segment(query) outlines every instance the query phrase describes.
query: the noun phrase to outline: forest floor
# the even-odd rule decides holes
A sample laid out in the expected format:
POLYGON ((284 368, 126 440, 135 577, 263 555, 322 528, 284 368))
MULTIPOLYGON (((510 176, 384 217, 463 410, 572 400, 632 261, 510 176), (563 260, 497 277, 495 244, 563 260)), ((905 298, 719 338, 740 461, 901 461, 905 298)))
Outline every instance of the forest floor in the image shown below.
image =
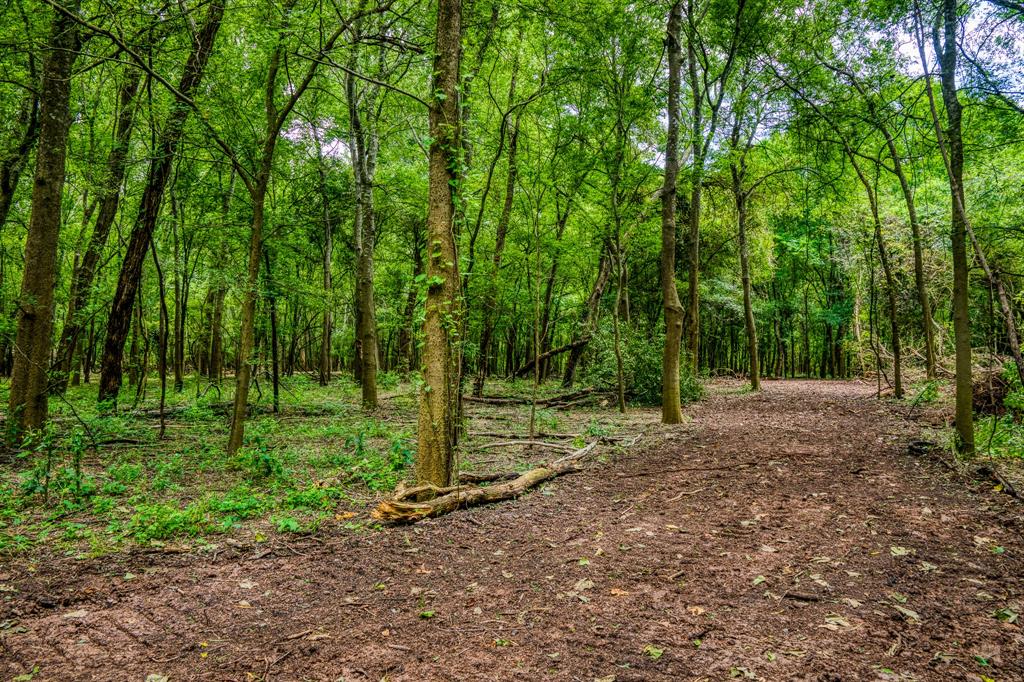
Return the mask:
POLYGON ((777 381, 753 395, 728 382, 716 384, 705 401, 685 409, 690 419, 679 427, 661 427, 654 411, 637 411, 625 430, 643 431, 642 441, 625 451, 610 450, 580 473, 565 476, 518 500, 459 512, 412 526, 355 530, 324 523, 312 534, 253 542, 231 536, 204 551, 135 548, 94 557, 53 552, 14 556, 0 565, 0 679, 71 680, 557 680, 609 681, 706 679, 911 680, 1024 680, 1024 638, 1018 616, 1024 605, 1024 506, 988 486, 953 475, 937 456, 911 457, 906 444, 922 435, 922 423, 903 419, 907 408, 875 400, 871 386, 855 382, 777 381))

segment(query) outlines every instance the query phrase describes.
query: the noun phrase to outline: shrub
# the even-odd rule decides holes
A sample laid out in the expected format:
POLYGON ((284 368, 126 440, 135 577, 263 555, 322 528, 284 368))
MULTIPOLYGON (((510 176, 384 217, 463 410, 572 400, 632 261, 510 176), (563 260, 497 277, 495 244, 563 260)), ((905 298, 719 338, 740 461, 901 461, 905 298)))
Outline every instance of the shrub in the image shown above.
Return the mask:
MULTIPOLYGON (((664 341, 663 333, 648 335, 641 331, 624 325, 620 327, 623 374, 626 395, 630 402, 641 405, 657 405, 661 403, 662 381, 661 363, 664 341)), ((590 361, 586 369, 585 377, 593 384, 605 388, 614 389, 617 385, 617 364, 614 349, 614 336, 610 325, 606 325, 594 336, 589 345, 590 361)), ((680 393, 683 404, 698 401, 703 396, 703 388, 698 377, 683 363, 680 369, 680 393)))

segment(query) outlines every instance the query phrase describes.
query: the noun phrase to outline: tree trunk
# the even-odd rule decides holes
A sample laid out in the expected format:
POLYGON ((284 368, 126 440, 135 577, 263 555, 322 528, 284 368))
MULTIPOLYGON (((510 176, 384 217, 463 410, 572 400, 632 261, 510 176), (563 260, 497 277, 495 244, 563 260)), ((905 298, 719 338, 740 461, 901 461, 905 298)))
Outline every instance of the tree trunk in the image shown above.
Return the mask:
POLYGON ((279 343, 277 313, 277 295, 273 278, 269 250, 264 250, 263 256, 264 258, 267 293, 269 308, 271 343, 271 374, 273 394, 273 414, 278 414, 280 410, 279 391, 280 376, 279 363, 279 343))
POLYGON ((254 331, 256 302, 258 290, 265 211, 265 197, 269 181, 270 167, 270 158, 264 157, 261 170, 251 194, 253 215, 250 233, 247 273, 241 313, 241 328, 239 349, 236 361, 237 367, 235 392, 233 402, 232 418, 227 448, 228 454, 234 454, 242 445, 244 434, 244 426, 247 410, 249 389, 252 375, 251 358, 254 347, 254 331))
POLYGON ((675 0, 669 12, 666 35, 669 73, 667 115, 668 121, 664 178, 661 197, 662 209, 660 271, 665 327, 665 337, 662 362, 662 424, 679 424, 682 420, 680 385, 680 351, 683 327, 683 308, 677 292, 675 259, 676 249, 676 206, 677 180, 679 167, 678 148, 680 83, 681 79, 681 50, 680 35, 682 15, 681 0, 675 0))
POLYGON ((760 382, 760 372, 757 335, 755 319, 752 305, 751 280, 749 264, 749 251, 747 239, 747 197, 739 183, 739 174, 734 166, 733 171, 733 184, 737 210, 739 251, 743 297, 744 316, 749 359, 749 378, 752 390, 759 391, 761 387, 760 382))
MULTIPOLYGON (((333 228, 330 211, 330 204, 327 193, 327 179, 321 145, 317 130, 314 126, 313 134, 316 139, 317 157, 317 164, 320 182, 324 242, 322 266, 323 274, 323 296, 324 306, 321 323, 321 350, 319 362, 319 384, 324 387, 330 382, 332 368, 331 359, 333 316, 332 306, 333 300, 332 287, 333 239, 333 228)), ((357 181, 357 195, 359 191, 359 186, 357 181)))
POLYGON ((967 456, 974 455, 972 363, 969 300, 969 270, 967 258, 967 219, 963 186, 964 153, 962 135, 962 108, 958 95, 956 80, 957 56, 958 0, 941 0, 943 37, 940 41, 937 30, 934 36, 941 74, 940 83, 947 119, 945 134, 939 118, 930 81, 928 62, 925 52, 924 26, 919 3, 915 0, 915 36, 926 79, 926 88, 937 141, 946 169, 950 188, 952 208, 951 237, 953 268, 953 309, 955 360, 955 418, 957 449, 967 456))
MULTIPOLYGON (((518 172, 517 158, 519 127, 519 117, 517 113, 509 136, 508 151, 508 168, 503 206, 496 229, 495 247, 492 259, 492 273, 488 280, 482 308, 483 319, 477 364, 477 371, 473 385, 472 394, 477 397, 481 396, 487 372, 496 314, 501 263, 512 211, 514 204, 514 195, 518 172)), ((514 91, 514 80, 510 90, 510 102, 514 91)))
POLYGON ((439 0, 436 29, 436 42, 430 105, 429 191, 427 230, 427 294, 424 327, 423 368, 424 385, 419 398, 418 443, 416 462, 416 477, 419 482, 448 487, 452 481, 454 450, 456 446, 460 355, 458 351, 461 307, 459 298, 461 286, 455 237, 455 193, 461 134, 458 95, 461 54, 461 0, 439 0))
POLYGON ((54 309, 54 290, 56 285, 58 248, 68 135, 71 118, 69 112, 72 70, 81 44, 78 23, 58 11, 53 19, 41 84, 39 141, 32 195, 32 206, 25 247, 23 279, 18 304, 19 308, 9 400, 10 436, 42 428, 46 420, 48 411, 48 377, 54 309))
POLYGON ((399 331, 398 348, 400 366, 404 375, 408 375, 416 364, 415 321, 415 315, 418 293, 417 279, 423 272, 424 267, 422 250, 424 246, 423 228, 419 222, 414 219, 411 225, 413 266, 409 288, 406 297, 406 302, 402 317, 402 325, 399 331))
MULTIPOLYGON (((571 388, 574 382, 579 361, 594 332, 600 308, 600 302, 611 273, 612 259, 607 248, 609 244, 605 243, 600 258, 597 276, 588 299, 580 329, 575 340, 560 349, 549 350, 548 357, 566 351, 570 352, 563 375, 562 387, 571 388)), ((517 376, 531 367, 529 363, 516 372, 517 376)))
MULTIPOLYGON (((122 368, 124 344, 129 330, 132 306, 137 294, 146 252, 156 226, 162 200, 172 169, 175 156, 191 109, 178 101, 172 108, 155 149, 138 214, 122 264, 110 313, 103 354, 98 401, 116 401, 122 381, 122 368)), ((197 35, 185 66, 177 91, 189 98, 198 89, 223 17, 224 6, 222 0, 215 0, 209 7, 203 27, 197 35)))
POLYGON ((352 151, 357 215, 354 224, 354 245, 356 254, 355 283, 355 309, 357 320, 357 354, 355 359, 360 369, 358 374, 361 387, 363 409, 372 410, 377 408, 377 374, 379 357, 374 288, 374 253, 376 238, 376 218, 374 210, 373 183, 375 174, 377 151, 377 137, 372 125, 372 116, 365 126, 360 108, 360 96, 356 87, 356 79, 350 72, 346 77, 346 88, 351 134, 350 146, 352 151))
POLYGON ((107 185, 104 189, 91 238, 81 262, 74 271, 70 287, 68 307, 51 375, 51 392, 63 393, 66 388, 68 377, 73 368, 73 362, 79 339, 86 321, 84 312, 92 294, 93 281, 119 207, 136 107, 135 98, 141 78, 140 74, 133 68, 128 68, 125 72, 119 97, 119 111, 114 142, 107 161, 107 185))
POLYGON ((19 128, 23 131, 17 145, 0 162, 0 229, 4 226, 10 211, 20 178, 30 158, 31 152, 37 141, 40 133, 39 116, 40 99, 37 92, 30 92, 25 96, 19 111, 19 128))

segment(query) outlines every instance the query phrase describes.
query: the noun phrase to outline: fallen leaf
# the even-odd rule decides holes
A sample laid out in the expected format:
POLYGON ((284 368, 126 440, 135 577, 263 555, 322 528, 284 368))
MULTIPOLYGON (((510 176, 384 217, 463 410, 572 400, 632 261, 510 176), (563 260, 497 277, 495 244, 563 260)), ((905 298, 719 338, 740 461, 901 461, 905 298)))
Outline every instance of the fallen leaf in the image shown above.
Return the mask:
POLYGON ((594 588, 594 583, 592 580, 584 578, 576 582, 573 588, 577 592, 586 590, 594 588))
POLYGON ((919 622, 921 620, 921 616, 916 612, 908 608, 895 604, 889 604, 891 606, 908 620, 915 622, 919 622))
POLYGON ((655 661, 661 658, 664 653, 664 649, 655 646, 651 644, 649 644, 644 647, 643 652, 646 655, 652 660, 655 661))
POLYGON ((63 618, 73 619, 84 618, 88 615, 88 611, 83 609, 73 611, 63 614, 63 618))
POLYGON ((825 625, 818 626, 834 631, 838 631, 845 628, 851 628, 852 626, 850 622, 839 614, 832 613, 825 616, 825 625))
POLYGON ((254 588, 256 584, 249 580, 245 580, 238 583, 239 588, 248 590, 254 588))
POLYGON ((900 546, 890 546, 890 552, 893 557, 897 557, 906 556, 914 553, 915 550, 900 546))

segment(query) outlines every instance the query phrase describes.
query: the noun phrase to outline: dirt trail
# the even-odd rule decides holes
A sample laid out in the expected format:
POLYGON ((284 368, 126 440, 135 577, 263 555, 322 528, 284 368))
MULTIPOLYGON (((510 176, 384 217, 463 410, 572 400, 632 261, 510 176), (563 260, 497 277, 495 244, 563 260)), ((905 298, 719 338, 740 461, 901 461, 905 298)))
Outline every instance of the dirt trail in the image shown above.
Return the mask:
POLYGON ((173 680, 562 680, 809 679, 1024 680, 1024 635, 1019 624, 1000 621, 1024 609, 1024 508, 1002 495, 954 481, 940 463, 904 454, 915 428, 872 399, 870 388, 851 383, 769 382, 761 395, 717 395, 690 411, 695 420, 672 430, 657 429, 629 453, 510 503, 380 532, 326 534, 286 546, 225 549, 215 555, 134 555, 91 562, 58 561, 28 573, 20 564, 0 570, 0 680, 40 667, 34 680, 142 680, 155 673, 173 680))

